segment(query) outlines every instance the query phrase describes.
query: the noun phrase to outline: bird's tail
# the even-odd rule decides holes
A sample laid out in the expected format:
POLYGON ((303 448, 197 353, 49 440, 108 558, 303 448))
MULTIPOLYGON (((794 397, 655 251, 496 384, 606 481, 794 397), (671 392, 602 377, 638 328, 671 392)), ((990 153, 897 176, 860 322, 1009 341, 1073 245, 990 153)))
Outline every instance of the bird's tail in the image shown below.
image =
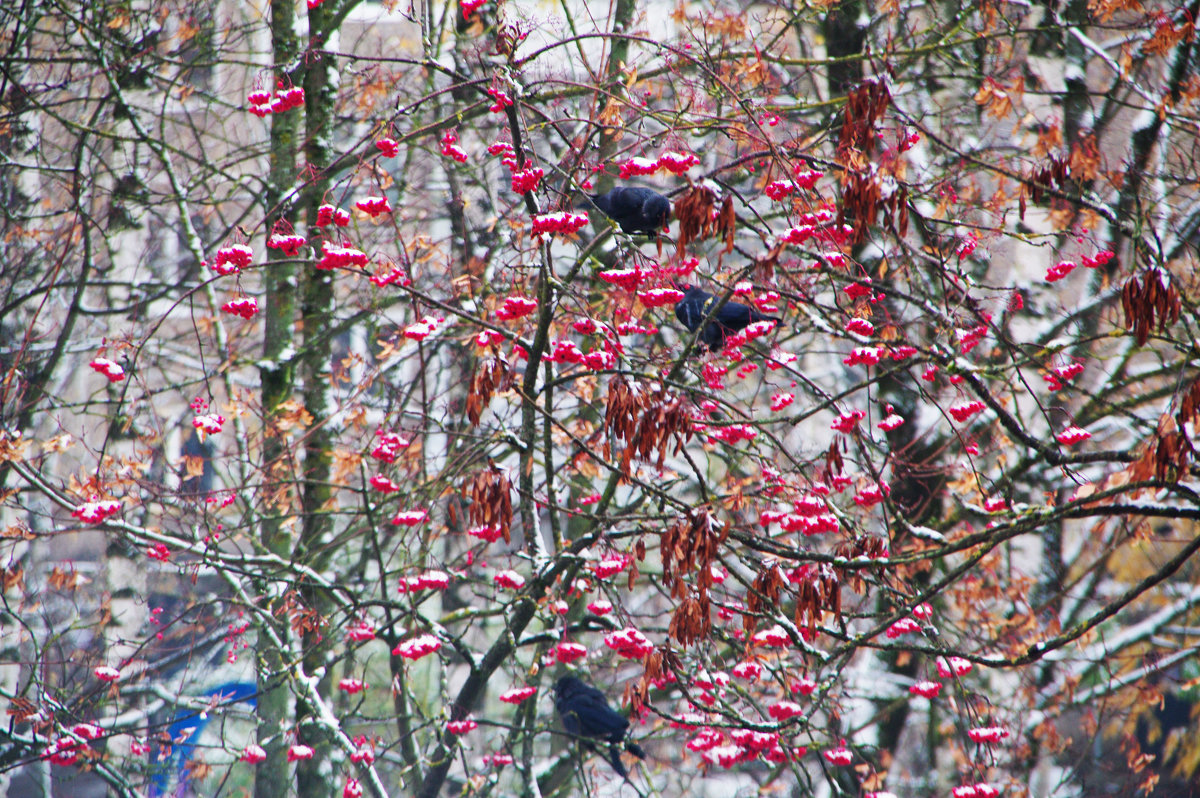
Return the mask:
POLYGON ((645 751, 637 743, 630 741, 625 741, 625 750, 626 750, 639 759, 644 760, 646 757, 645 751))
POLYGON ((619 776, 628 781, 628 771, 621 760, 620 749, 615 745, 609 745, 610 763, 619 776))
POLYGON ((584 195, 584 198, 578 200, 574 206, 575 209, 589 209, 598 207, 595 202, 595 200, 599 195, 589 195, 584 195))

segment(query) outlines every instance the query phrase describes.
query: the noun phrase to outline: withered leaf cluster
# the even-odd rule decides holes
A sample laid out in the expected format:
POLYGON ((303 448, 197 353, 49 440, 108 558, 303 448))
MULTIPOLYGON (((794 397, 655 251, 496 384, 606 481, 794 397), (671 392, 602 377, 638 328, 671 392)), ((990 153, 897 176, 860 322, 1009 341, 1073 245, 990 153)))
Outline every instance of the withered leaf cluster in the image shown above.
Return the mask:
POLYGON ((672 616, 668 631, 669 635, 685 647, 706 638, 711 633, 711 602, 707 594, 687 595, 681 600, 672 616))
POLYGON ((839 206, 837 225, 842 225, 846 219, 850 219, 854 228, 852 242, 856 244, 864 240, 869 227, 875 224, 876 217, 882 212, 884 223, 900 236, 906 236, 908 227, 907 189, 903 184, 893 183, 891 189, 885 193, 879 174, 869 171, 855 171, 848 174, 843 192, 843 201, 839 206))
POLYGON ((464 489, 464 496, 469 502, 468 513, 472 526, 493 526, 499 528, 506 543, 511 543, 511 528, 513 513, 511 494, 512 490, 511 482, 505 474, 492 463, 489 467, 476 474, 467 484, 464 489))
POLYGON ((1034 203, 1040 203, 1047 189, 1060 189, 1069 181, 1070 171, 1069 160, 1059 157, 1051 157, 1048 164, 1034 170, 1023 186, 1019 198, 1019 217, 1024 220, 1026 208, 1026 191, 1034 203))
MULTIPOLYGON (((1200 410, 1200 381, 1195 381, 1181 400, 1179 412, 1175 415, 1167 414, 1162 415, 1152 436, 1141 446, 1138 458, 1120 471, 1110 475, 1102 484, 1101 489, 1109 489, 1123 486, 1131 482, 1144 483, 1153 480, 1161 482, 1174 482, 1181 478, 1190 464, 1195 462, 1197 451, 1191 438, 1186 431, 1188 423, 1194 423, 1195 416, 1200 410)), ((1128 499, 1130 495, 1118 493, 1095 500, 1101 504, 1110 504, 1128 499)), ((1141 487, 1135 494, 1157 489, 1141 487)))
POLYGON ((649 690, 656 681, 683 669, 683 664, 679 657, 666 645, 660 645, 645 657, 643 674, 637 682, 626 687, 624 698, 630 705, 632 714, 636 716, 648 702, 649 690))
POLYGON ((511 385, 513 378, 510 362, 501 353, 482 360, 473 379, 466 403, 466 411, 472 426, 478 426, 483 412, 487 407, 496 390, 507 390, 511 385))
POLYGON ((796 587, 796 602, 794 620, 796 626, 802 628, 806 626, 811 634, 815 635, 826 611, 836 616, 841 615, 840 598, 840 580, 834 568, 827 564, 809 565, 799 577, 796 587))
MULTIPOLYGON (((852 559, 863 557, 870 559, 876 559, 886 556, 888 552, 887 542, 884 538, 870 535, 865 535, 838 544, 835 548, 834 555, 847 559, 852 559)), ((839 569, 843 579, 851 589, 860 594, 866 594, 866 584, 860 569, 839 569)))
POLYGON ((1179 410, 1176 417, 1178 426, 1182 429, 1190 423, 1194 423, 1200 414, 1200 379, 1194 380, 1180 401, 1179 410))
POLYGON ((672 618, 669 629, 669 635, 685 646, 707 636, 711 629, 711 609, 708 593, 713 584, 711 564, 716 560, 721 546, 728 534, 728 527, 717 523, 707 508, 691 509, 687 515, 679 518, 662 534, 661 553, 663 565, 663 583, 680 602, 672 618), (690 586, 681 577, 694 571, 698 572, 694 584, 690 586))
MULTIPOLYGON (((1160 421, 1153 443, 1137 464, 1146 472, 1152 464, 1154 478, 1163 481, 1173 481, 1180 478, 1190 462, 1194 462, 1197 454, 1193 440, 1186 432, 1190 424, 1193 430, 1200 415, 1200 380, 1194 380, 1181 399, 1178 412, 1173 418, 1166 416, 1160 421)), ((1148 479, 1151 473, 1135 473, 1135 479, 1148 479)))
POLYGON ((777 242, 774 246, 754 258, 754 277, 756 281, 766 284, 774 280, 776 268, 780 257, 784 251, 786 245, 782 242, 777 242))
POLYGON ((764 563, 754 580, 746 602, 747 612, 743 614, 743 627, 748 641, 753 633, 759 616, 765 614, 770 615, 780 604, 780 596, 787 583, 779 565, 774 562, 764 563))
POLYGON ((45 727, 49 722, 44 719, 37 723, 41 714, 37 705, 28 699, 20 697, 15 697, 10 700, 6 713, 16 723, 25 723, 31 720, 35 721, 35 726, 45 727))
POLYGON ((838 160, 846 169, 843 192, 843 201, 839 205, 836 225, 840 226, 850 219, 854 229, 852 243, 861 243, 882 210, 887 226, 902 236, 908 231, 907 188, 897 182, 883 182, 879 173, 869 164, 869 157, 877 145, 876 123, 885 113, 890 103, 890 93, 885 82, 877 80, 868 80, 853 89, 847 96, 841 133, 838 144, 838 160), (893 185, 892 189, 885 192, 884 185, 893 185))
POLYGON ((1164 481, 1175 481, 1186 466, 1188 461, 1194 450, 1188 438, 1177 430, 1172 431, 1158 433, 1153 448, 1152 462, 1154 467, 1154 475, 1156 479, 1164 481))
POLYGON ((631 384, 618 375, 609 380, 605 424, 610 436, 603 446, 606 459, 612 457, 610 440, 625 441, 626 445, 621 455, 621 471, 628 476, 633 456, 646 461, 653 461, 652 455, 657 455, 657 468, 663 467, 672 439, 676 442, 673 451, 677 452, 692 435, 691 420, 682 398, 657 386, 649 388, 637 382, 631 384))
POLYGON ((1167 482, 1177 481, 1196 455, 1196 450, 1190 438, 1176 422, 1184 418, 1182 409, 1178 417, 1167 415, 1162 416, 1153 435, 1144 447, 1138 459, 1129 465, 1122 474, 1123 480, 1138 482, 1145 482, 1152 479, 1167 482))
POLYGON ((23 590, 25 586, 24 573, 23 566, 17 562, 10 566, 0 566, 0 590, 6 592, 14 589, 19 590, 23 590))
POLYGON ((1139 345, 1145 345, 1157 318, 1158 331, 1164 331, 1168 322, 1177 322, 1181 308, 1181 299, 1170 278, 1157 268, 1151 268, 1145 272, 1143 281, 1139 282, 1137 275, 1131 276, 1122 289, 1121 299, 1125 317, 1125 327, 1133 332, 1139 345))
POLYGON ((731 196, 727 196, 721 206, 720 212, 715 214, 717 195, 706 186, 696 186, 675 203, 675 214, 679 221, 679 232, 678 249, 684 251, 693 240, 702 240, 716 234, 720 234, 725 242, 724 254, 732 251, 736 224, 736 216, 731 196))
POLYGON ((48 584, 53 590, 68 591, 73 591, 79 588, 82 584, 80 574, 73 567, 69 566, 65 569, 54 565, 47 579, 48 584))
POLYGON ((821 473, 822 480, 828 484, 832 484, 835 477, 842 474, 845 470, 844 463, 843 452, 846 442, 835 439, 831 444, 826 453, 826 462, 821 473))
POLYGON ((316 610, 306 604, 298 591, 289 590, 283 597, 275 612, 276 616, 287 614, 292 631, 301 634, 319 634, 322 627, 327 624, 326 619, 316 610))
POLYGON ((838 157, 843 164, 856 169, 867 166, 860 156, 868 156, 874 149, 877 141, 875 126, 890 104, 890 93, 884 81, 874 79, 863 82, 848 93, 843 115, 843 123, 838 142, 838 157))
POLYGON ((1102 162, 1102 158, 1097 138, 1093 132, 1081 137, 1072 148, 1070 159, 1070 171, 1081 181, 1091 181, 1099 174, 1102 162))

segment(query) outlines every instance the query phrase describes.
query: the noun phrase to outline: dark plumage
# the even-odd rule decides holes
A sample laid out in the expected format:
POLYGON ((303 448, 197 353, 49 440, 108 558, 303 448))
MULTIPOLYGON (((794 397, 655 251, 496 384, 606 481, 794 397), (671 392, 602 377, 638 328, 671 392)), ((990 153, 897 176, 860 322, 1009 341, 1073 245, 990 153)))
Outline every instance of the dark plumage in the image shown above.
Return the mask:
MULTIPOLYGON (((728 336, 740 331, 752 323, 762 321, 772 321, 779 322, 779 318, 765 315, 754 308, 731 300, 726 302, 709 320, 701 335, 701 340, 710 351, 717 351, 723 347, 728 336)), ((720 298, 695 287, 687 287, 683 298, 674 306, 677 319, 693 334, 709 313, 720 298)))
POLYGON ((652 237, 657 236, 668 223, 671 216, 671 205, 668 198, 648 188, 620 186, 600 195, 590 195, 590 202, 612 219, 628 234, 642 233, 652 237))
POLYGON ((615 771, 623 778, 628 778, 628 773, 620 758, 619 744, 623 743, 625 749, 640 759, 645 759, 645 753, 639 745, 625 739, 630 722, 610 707, 602 692, 572 676, 563 676, 556 683, 554 689, 555 708, 567 733, 577 738, 581 738, 586 746, 594 750, 595 746, 588 739, 593 739, 609 743, 609 759, 615 771))

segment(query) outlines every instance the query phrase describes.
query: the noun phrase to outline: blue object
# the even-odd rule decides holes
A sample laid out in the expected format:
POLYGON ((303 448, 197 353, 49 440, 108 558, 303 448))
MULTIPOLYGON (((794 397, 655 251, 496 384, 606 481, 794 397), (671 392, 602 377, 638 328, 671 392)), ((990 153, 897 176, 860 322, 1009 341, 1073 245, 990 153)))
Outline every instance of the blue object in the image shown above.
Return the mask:
MULTIPOLYGON (((189 783, 187 765, 197 740, 209 722, 211 713, 190 709, 179 712, 166 730, 172 740, 177 740, 187 732, 184 742, 172 744, 170 756, 160 761, 155 758, 149 794, 151 798, 168 795, 173 772, 175 776, 174 796, 180 797, 184 795, 189 783)), ((219 698, 222 705, 243 702, 256 707, 257 684, 247 682, 228 682, 213 688, 202 695, 207 699, 219 698)))

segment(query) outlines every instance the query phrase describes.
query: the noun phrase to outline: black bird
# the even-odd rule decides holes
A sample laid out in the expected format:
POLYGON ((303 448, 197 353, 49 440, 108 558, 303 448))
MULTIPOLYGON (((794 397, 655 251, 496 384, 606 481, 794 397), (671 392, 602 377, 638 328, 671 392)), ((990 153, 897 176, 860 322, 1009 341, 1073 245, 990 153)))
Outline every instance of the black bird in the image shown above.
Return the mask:
MULTIPOLYGON (((671 214, 671 204, 667 197, 648 188, 621 186, 612 189, 605 194, 589 195, 590 201, 606 215, 618 223, 622 230, 628 234, 643 233, 654 238, 669 221, 671 214)), ((580 207, 587 207, 589 203, 583 202, 580 207)))
POLYGON ((569 675, 560 678, 555 684, 554 695, 555 708, 567 733, 582 740, 589 749, 596 750, 589 738, 607 742, 609 747, 609 759, 615 771, 624 779, 628 779, 628 772, 621 760, 618 745, 624 743, 624 748, 639 759, 645 759, 645 752, 639 745, 626 739, 629 721, 609 706, 602 692, 577 678, 569 675))
MULTIPOLYGON (((726 302, 709 320, 701 334, 701 340, 711 352, 723 348, 727 337, 740 331, 752 323, 763 321, 780 322, 779 318, 765 315, 754 308, 731 300, 726 302)), ((690 332, 695 333, 701 323, 720 298, 693 286, 679 286, 685 289, 684 297, 675 305, 675 313, 678 319, 690 332)))

